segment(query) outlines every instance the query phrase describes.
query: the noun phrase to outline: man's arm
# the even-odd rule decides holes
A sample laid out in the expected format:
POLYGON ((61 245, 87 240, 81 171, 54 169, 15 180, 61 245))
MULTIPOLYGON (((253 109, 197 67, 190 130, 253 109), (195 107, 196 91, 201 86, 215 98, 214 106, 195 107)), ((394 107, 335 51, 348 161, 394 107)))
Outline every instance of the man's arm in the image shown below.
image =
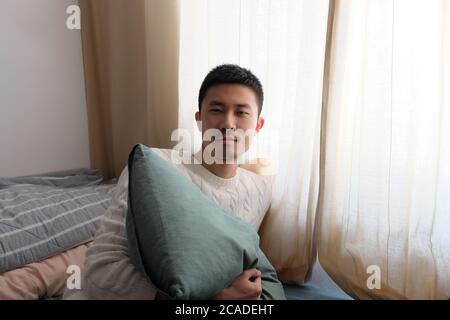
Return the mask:
POLYGON ((231 284, 227 287, 222 290, 213 297, 213 299, 218 300, 260 300, 262 292, 261 276, 261 272, 254 268, 246 270, 233 280, 231 284))
POLYGON ((127 209, 128 181, 128 171, 125 167, 120 177, 107 212, 103 218, 93 244, 86 253, 86 258, 83 284, 84 282, 86 292, 89 299, 154 299, 157 291, 157 289, 145 275, 132 264, 128 255, 128 244, 126 234, 125 222, 127 209))
POLYGON ((276 273, 262 252, 260 252, 257 268, 254 268, 246 270, 237 277, 233 281, 229 286, 221 291, 213 297, 213 299, 222 300, 286 300, 283 286, 278 280, 276 273))

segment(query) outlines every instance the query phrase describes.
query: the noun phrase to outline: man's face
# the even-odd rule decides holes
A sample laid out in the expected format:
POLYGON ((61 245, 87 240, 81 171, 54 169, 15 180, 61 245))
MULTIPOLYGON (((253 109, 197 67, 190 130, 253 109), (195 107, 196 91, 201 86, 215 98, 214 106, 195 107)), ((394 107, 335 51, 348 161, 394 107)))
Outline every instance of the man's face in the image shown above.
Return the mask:
POLYGON ((197 112, 195 116, 197 121, 201 121, 201 128, 203 140, 202 146, 204 150, 208 150, 208 145, 222 151, 221 155, 215 155, 225 160, 235 159, 248 150, 251 144, 253 136, 263 127, 264 121, 263 117, 258 117, 258 110, 257 97, 253 90, 246 86, 238 84, 220 84, 209 88, 202 102, 201 112, 197 112), (212 136, 210 132, 216 132, 212 136))

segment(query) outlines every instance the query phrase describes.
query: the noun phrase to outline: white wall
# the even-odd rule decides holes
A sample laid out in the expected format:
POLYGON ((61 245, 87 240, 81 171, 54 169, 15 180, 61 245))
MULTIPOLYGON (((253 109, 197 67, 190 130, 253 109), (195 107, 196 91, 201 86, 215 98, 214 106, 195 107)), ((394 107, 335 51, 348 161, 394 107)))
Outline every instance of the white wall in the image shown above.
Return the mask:
POLYGON ((81 45, 80 30, 67 30, 66 25, 66 8, 78 1, 68 0, 0 0, 0 177, 7 177, 82 167, 89 167, 89 146, 81 45))

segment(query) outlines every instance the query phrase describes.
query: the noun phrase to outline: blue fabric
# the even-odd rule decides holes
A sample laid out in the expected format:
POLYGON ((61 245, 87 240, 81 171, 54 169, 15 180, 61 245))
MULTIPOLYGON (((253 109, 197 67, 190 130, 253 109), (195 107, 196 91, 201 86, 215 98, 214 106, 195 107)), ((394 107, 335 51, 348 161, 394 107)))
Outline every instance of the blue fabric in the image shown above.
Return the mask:
POLYGON ((284 290, 287 300, 352 300, 352 298, 335 290, 332 289, 319 287, 311 284, 306 284, 302 285, 283 285, 284 290))

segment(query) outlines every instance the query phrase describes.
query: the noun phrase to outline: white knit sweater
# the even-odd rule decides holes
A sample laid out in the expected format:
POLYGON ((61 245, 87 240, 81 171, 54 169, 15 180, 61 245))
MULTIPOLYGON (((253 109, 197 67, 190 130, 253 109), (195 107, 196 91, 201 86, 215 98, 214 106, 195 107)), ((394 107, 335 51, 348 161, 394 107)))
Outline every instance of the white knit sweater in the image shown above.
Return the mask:
MULTIPOLYGON (((110 206, 101 221, 92 246, 87 250, 84 269, 82 273, 81 290, 65 290, 64 299, 154 299, 157 289, 147 277, 131 263, 128 253, 128 245, 126 234, 125 222, 127 210, 128 182, 128 170, 126 166, 121 174, 111 200, 110 206)), ((263 218, 269 207, 271 200, 271 186, 269 180, 242 168, 238 168, 235 177, 228 179, 220 178, 209 171, 200 164, 176 164, 172 163, 177 169, 196 184, 204 194, 208 196, 229 212, 233 213, 254 226, 258 230, 263 218)), ((152 148, 152 150, 164 159, 171 162, 171 154, 173 150, 152 148)))

